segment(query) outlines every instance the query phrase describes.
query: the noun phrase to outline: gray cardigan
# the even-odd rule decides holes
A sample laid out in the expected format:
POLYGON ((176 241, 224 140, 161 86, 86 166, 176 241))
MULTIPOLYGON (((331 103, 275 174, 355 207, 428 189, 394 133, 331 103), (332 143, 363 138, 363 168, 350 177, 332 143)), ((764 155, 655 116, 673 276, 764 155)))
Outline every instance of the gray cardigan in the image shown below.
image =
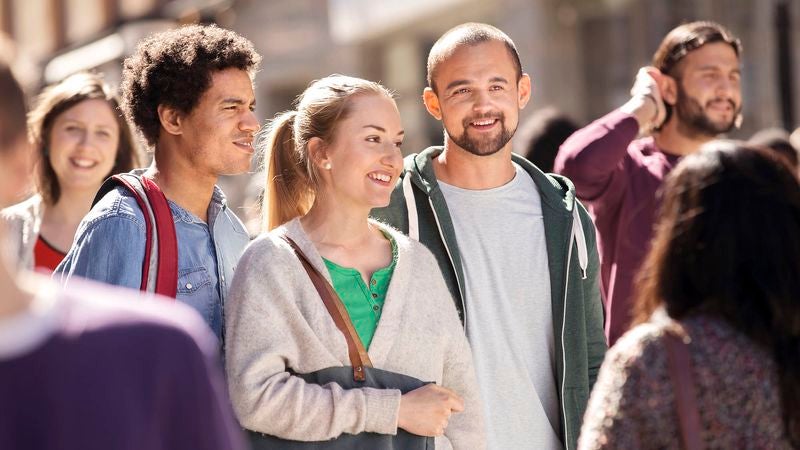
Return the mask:
POLYGON ((7 227, 6 234, 8 241, 10 255, 15 258, 18 269, 33 270, 34 266, 34 248, 39 235, 45 205, 41 197, 37 194, 20 203, 11 206, 0 211, 0 217, 7 227))
MULTIPOLYGON (((243 427, 287 439, 305 441, 327 440, 344 433, 372 432, 386 434, 396 434, 400 397, 400 390, 368 388, 344 390, 338 386, 309 384, 289 372, 310 373, 329 367, 350 365, 346 341, 329 315, 301 264, 287 243, 279 237, 284 232, 295 241, 317 269, 330 281, 329 273, 313 244, 296 219, 270 233, 262 235, 249 245, 239 263, 226 306, 226 366, 230 393, 235 411, 243 427)), ((452 415, 444 437, 436 438, 436 449, 478 449, 486 447, 482 414, 470 350, 453 302, 434 258, 421 244, 384 225, 372 222, 391 234, 397 244, 398 258, 388 290, 383 312, 368 352, 374 367, 405 374, 450 388, 465 399, 465 412, 452 415)))

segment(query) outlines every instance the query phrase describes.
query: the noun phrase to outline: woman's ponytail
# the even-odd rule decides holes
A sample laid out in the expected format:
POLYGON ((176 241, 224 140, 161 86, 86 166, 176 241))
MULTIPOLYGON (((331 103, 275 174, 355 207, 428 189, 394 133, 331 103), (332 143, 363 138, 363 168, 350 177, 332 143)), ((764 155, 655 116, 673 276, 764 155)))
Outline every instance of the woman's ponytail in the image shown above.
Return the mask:
POLYGON ((266 166, 266 183, 263 203, 262 207, 263 219, 262 227, 264 231, 270 231, 294 218, 305 214, 313 202, 313 189, 306 170, 306 162, 301 160, 303 153, 297 151, 294 135, 294 123, 298 111, 288 111, 280 114, 269 124, 268 133, 266 166))

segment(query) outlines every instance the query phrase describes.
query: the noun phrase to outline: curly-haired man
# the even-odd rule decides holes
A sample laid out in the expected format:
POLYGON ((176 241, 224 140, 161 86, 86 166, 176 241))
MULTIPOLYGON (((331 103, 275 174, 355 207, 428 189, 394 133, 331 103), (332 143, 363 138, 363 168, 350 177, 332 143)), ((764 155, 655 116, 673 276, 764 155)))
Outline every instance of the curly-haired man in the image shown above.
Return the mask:
MULTIPOLYGON (((125 60, 122 84, 122 109, 130 121, 134 123, 154 153, 152 165, 140 173, 156 183, 168 199, 175 226, 178 248, 178 274, 177 299, 190 305, 198 311, 218 337, 222 337, 224 298, 236 264, 248 240, 248 234, 239 219, 226 205, 224 193, 215 185, 219 176, 246 172, 250 166, 253 150, 253 138, 260 125, 254 114, 253 76, 261 60, 251 42, 231 31, 214 26, 192 25, 154 35, 140 42, 135 54, 125 60)), ((126 190, 118 187, 107 194, 95 205, 79 226, 73 245, 56 273, 65 284, 74 276, 86 277, 112 284, 140 288, 145 251, 146 233, 144 216, 134 197, 126 190)), ((87 156, 96 150, 86 147, 87 156)))

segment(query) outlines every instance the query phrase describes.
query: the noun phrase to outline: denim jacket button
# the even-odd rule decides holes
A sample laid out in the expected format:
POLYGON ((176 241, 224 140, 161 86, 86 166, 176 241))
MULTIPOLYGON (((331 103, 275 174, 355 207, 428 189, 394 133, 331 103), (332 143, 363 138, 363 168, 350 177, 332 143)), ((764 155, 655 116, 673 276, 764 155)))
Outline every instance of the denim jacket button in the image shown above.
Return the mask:
POLYGON ((192 289, 192 285, 191 283, 187 283, 185 287, 187 288, 185 289, 192 289))

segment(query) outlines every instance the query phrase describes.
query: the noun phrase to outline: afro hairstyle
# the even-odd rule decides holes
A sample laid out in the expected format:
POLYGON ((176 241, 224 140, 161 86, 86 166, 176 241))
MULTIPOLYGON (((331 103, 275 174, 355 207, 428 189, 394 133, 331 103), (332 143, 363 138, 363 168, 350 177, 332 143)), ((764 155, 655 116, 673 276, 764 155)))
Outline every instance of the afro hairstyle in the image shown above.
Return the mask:
POLYGON ((152 149, 158 141, 161 126, 158 114, 159 105, 170 106, 186 114, 190 113, 210 86, 214 72, 232 68, 246 71, 252 79, 262 59, 250 41, 232 31, 213 25, 189 25, 149 36, 140 42, 135 53, 124 61, 121 89, 122 109, 129 121, 136 126, 152 149))

